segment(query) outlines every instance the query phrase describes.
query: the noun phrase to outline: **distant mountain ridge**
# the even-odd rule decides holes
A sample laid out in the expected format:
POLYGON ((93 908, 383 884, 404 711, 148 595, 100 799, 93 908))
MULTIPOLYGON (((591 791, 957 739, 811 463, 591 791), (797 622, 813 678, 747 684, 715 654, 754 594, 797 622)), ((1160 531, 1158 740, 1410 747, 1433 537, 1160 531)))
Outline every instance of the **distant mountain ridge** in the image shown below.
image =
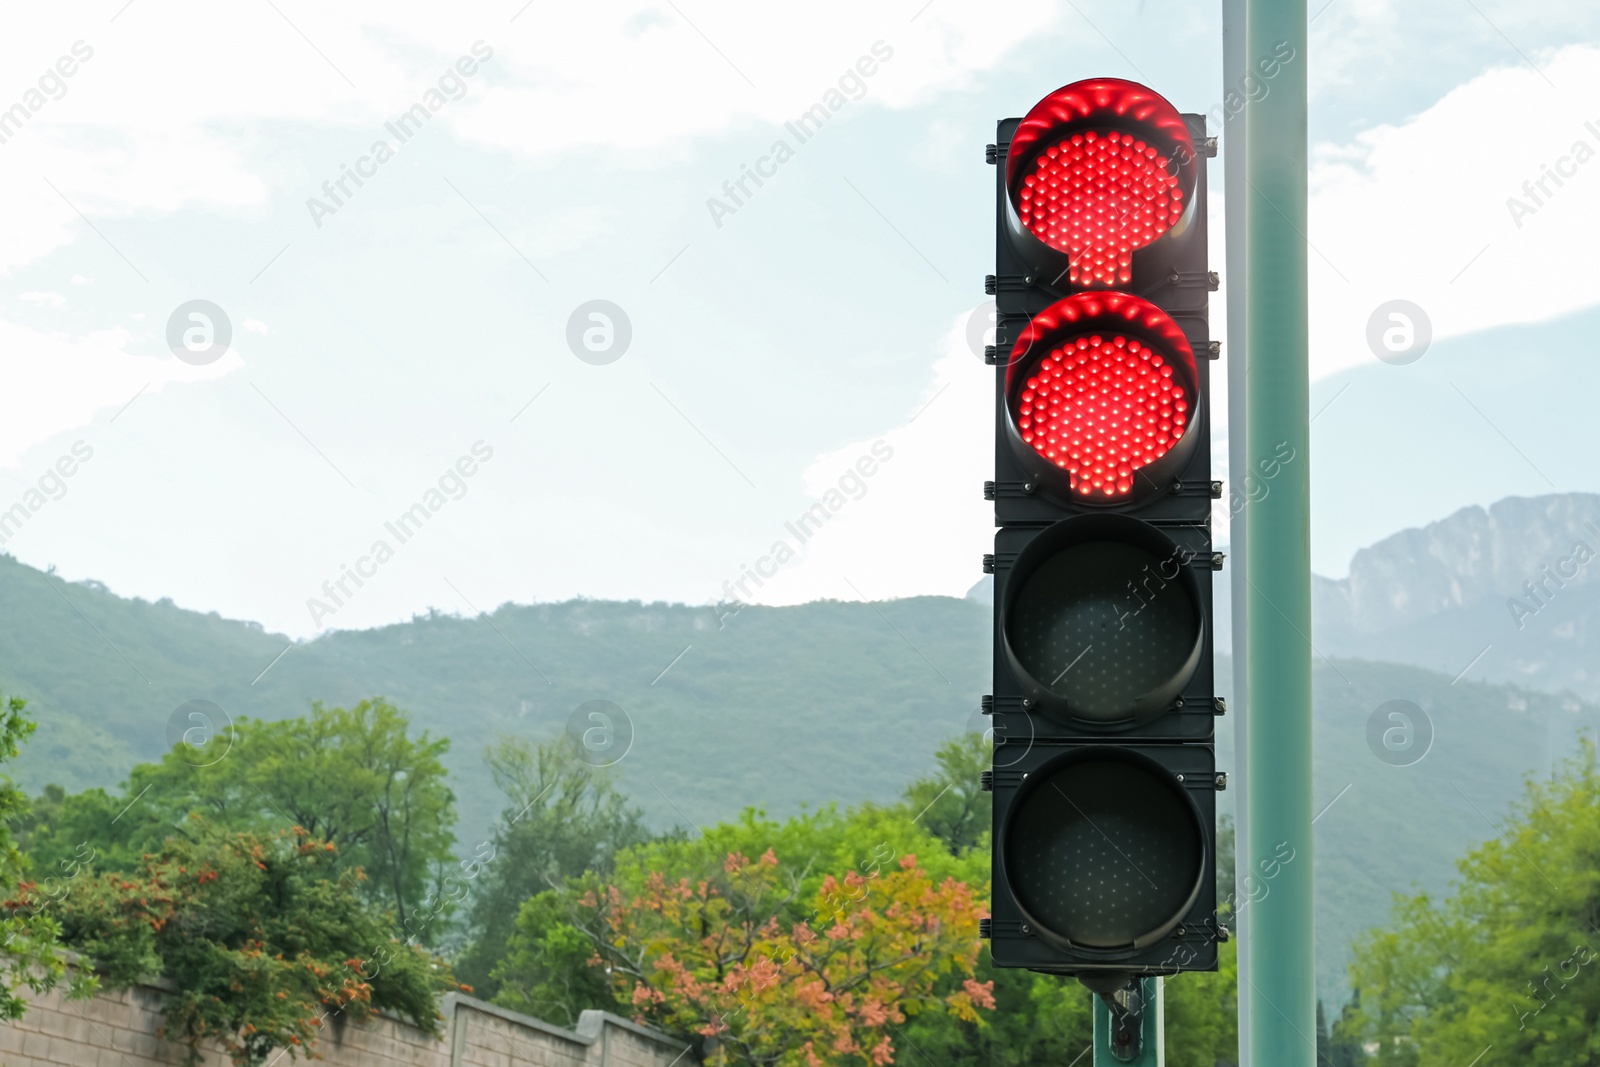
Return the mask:
POLYGON ((1425 528, 1404 530, 1355 554, 1348 579, 1321 582, 1323 623, 1372 634, 1493 599, 1509 601, 1520 600, 1526 610, 1536 612, 1543 601, 1556 598, 1568 585, 1583 587, 1591 578, 1587 565, 1600 545, 1600 494, 1569 494, 1500 500, 1487 509, 1471 506, 1425 528))
POLYGON ((298 643, 259 626, 113 594, 98 582, 69 583, 0 554, 0 690, 27 698, 40 727, 14 771, 30 790, 53 781, 74 790, 95 786, 114 789, 136 761, 157 759, 171 744, 167 721, 181 703, 212 700, 229 715, 273 719, 302 714, 313 699, 340 705, 381 694, 411 712, 414 726, 452 739, 449 757, 465 833, 481 834, 504 803, 484 769, 482 749, 503 732, 541 740, 560 736, 578 705, 598 698, 619 704, 633 724, 633 744, 621 770, 654 825, 711 823, 753 803, 781 813, 832 801, 891 800, 910 778, 927 771, 938 743, 962 730, 988 687, 988 619, 979 605, 937 596, 872 604, 825 602, 780 608, 747 605, 733 613, 688 605, 576 600, 556 604, 504 605, 490 614, 467 618, 434 613, 373 630, 335 631, 298 643), (873 732, 896 739, 892 746, 866 741, 873 732))
POLYGON ((1488 508, 1470 507, 1423 528, 1403 531, 1355 554, 1347 579, 1314 581, 1314 638, 1323 653, 1416 664, 1453 673, 1471 668, 1471 676, 1513 682, 1553 691, 1568 689, 1591 701, 1600 698, 1600 494, 1564 494, 1503 499, 1488 508))

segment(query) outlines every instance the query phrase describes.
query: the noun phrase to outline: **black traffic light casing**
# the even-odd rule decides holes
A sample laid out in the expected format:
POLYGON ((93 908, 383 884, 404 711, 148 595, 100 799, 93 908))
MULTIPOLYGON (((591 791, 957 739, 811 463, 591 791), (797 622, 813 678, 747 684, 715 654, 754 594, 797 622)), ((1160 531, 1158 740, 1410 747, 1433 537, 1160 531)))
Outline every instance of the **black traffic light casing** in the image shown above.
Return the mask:
MULTIPOLYGON (((993 896, 988 930, 994 964, 1062 974, 1164 974, 1217 968, 1217 944, 1227 936, 1216 915, 1216 793, 1226 781, 1216 771, 1213 744, 1216 717, 1225 710, 1213 682, 1212 574, 1223 565, 1212 544, 1209 514, 1222 486, 1210 476, 1210 365, 1220 354, 1209 333, 1208 297, 1218 284, 1207 260, 1206 159, 1216 151, 1202 116, 1168 114, 1176 148, 1168 156, 1191 192, 1185 219, 1162 239, 1133 253, 1131 279, 1094 289, 1073 285, 1065 270, 1068 257, 1043 246, 1020 225, 1010 189, 1018 167, 1009 158, 1020 126, 1034 154, 1051 143, 1034 116, 1071 87, 1043 101, 1026 119, 1003 119, 988 161, 996 165, 996 269, 985 285, 996 301, 996 342, 985 356, 996 369, 995 479, 983 486, 997 513, 995 551, 983 564, 994 577, 994 686, 984 703, 993 727, 993 896), (1048 328, 1066 300, 1096 310, 1146 302, 1157 310, 1113 319, 1116 331, 1148 339, 1193 391, 1188 430, 1165 456, 1137 472, 1126 499, 1084 499, 1020 436, 1017 404, 1027 367, 1052 340, 1048 328)), ((1105 80, 1075 84, 1136 90, 1160 100, 1141 86, 1105 80)))
MULTIPOLYGON (((1109 842, 1100 857, 1069 854, 1062 862, 1082 858, 1069 877, 1082 895, 1078 924, 1097 919, 1094 902, 1118 903, 1142 890, 1155 897, 1170 893, 1163 921, 1151 925, 1156 937, 1106 946, 1073 931, 1072 925, 1049 911, 1049 901, 1030 900, 1023 885, 1014 885, 1011 872, 1026 860, 1024 854, 1030 794, 1048 796, 1052 788, 1047 776, 1052 766, 1105 751, 1108 746, 1073 741, 1037 740, 1030 746, 1007 746, 1022 751, 999 755, 992 775, 995 803, 990 949, 995 965, 1074 975, 1101 973, 1166 974, 1217 969, 1218 942, 1227 936, 1218 921, 1213 834, 1216 816, 1215 761, 1208 745, 1116 745, 1114 752, 1143 760, 1172 776, 1171 787, 1192 801, 1192 827, 1206 853, 1191 867, 1138 858, 1137 864, 1125 864, 1109 842), (1051 927, 1064 928, 1065 937, 1054 934, 1051 927)), ((1101 823, 1093 810, 1084 812, 1080 837, 1099 836, 1091 823, 1101 823)))

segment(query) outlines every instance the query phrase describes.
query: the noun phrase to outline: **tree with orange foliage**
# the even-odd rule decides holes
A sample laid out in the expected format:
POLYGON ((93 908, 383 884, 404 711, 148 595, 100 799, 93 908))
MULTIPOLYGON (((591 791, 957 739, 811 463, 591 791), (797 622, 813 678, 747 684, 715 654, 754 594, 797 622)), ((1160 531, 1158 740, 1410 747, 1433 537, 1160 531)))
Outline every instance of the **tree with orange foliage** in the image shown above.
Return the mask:
MULTIPOLYGON (((978 919, 986 912, 970 885, 953 877, 934 878, 913 853, 900 854, 887 839, 846 869, 842 864, 818 876, 818 861, 785 863, 773 847, 756 858, 681 840, 651 844, 624 854, 612 879, 581 878, 566 891, 567 925, 585 935, 591 966, 609 975, 612 991, 642 1022, 702 1039, 707 1063, 789 1067, 885 1065, 895 1062, 907 1019, 930 1011, 977 1023, 980 1011, 993 1008, 992 983, 974 979, 979 954, 978 919)), ((538 934, 521 924, 501 974, 515 987, 523 966, 538 966, 529 938, 538 934)))

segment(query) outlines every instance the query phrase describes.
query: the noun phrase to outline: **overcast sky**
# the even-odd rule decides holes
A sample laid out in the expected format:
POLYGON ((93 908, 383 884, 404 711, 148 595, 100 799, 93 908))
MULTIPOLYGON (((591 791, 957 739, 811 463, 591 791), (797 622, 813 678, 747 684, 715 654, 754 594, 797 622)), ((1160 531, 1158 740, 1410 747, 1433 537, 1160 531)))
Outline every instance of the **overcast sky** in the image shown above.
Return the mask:
MULTIPOLYGON (((772 603, 965 592, 993 530, 978 489, 991 464, 992 375, 974 354, 970 323, 992 264, 993 172, 982 160, 996 121, 1074 79, 1105 74, 1147 81, 1185 111, 1218 113, 1225 91, 1216 5, 1024 0, 1004 6, 957 2, 754 4, 717 1, 456 4, 110 1, 8 13, 0 58, 0 509, 27 509, 0 549, 27 563, 296 635, 571 596, 708 602, 782 542, 795 553, 747 596, 772 603), (231 333, 226 350, 172 352, 168 328, 201 329, 190 302, 214 304, 231 333), (836 516, 803 543, 790 526, 818 500, 833 500, 836 516), (820 102, 831 115, 819 130, 788 125, 820 102), (592 300, 622 311, 592 320, 592 300)), ((1312 539, 1317 570, 1342 575, 1352 551, 1392 531, 1515 492, 1600 490, 1585 450, 1549 445, 1552 407, 1460 383, 1400 447, 1428 471, 1424 493, 1383 465, 1354 469, 1368 395, 1439 364, 1380 364, 1366 341, 1369 316, 1390 299, 1425 308, 1439 352, 1483 341, 1494 328, 1557 321, 1600 303, 1590 255, 1600 228, 1600 7, 1584 2, 1334 0, 1314 18, 1307 62, 1312 86, 1312 360, 1320 397, 1336 397, 1313 442, 1321 487, 1312 539), (1492 457, 1474 466, 1428 458, 1444 423, 1459 426, 1492 457), (1548 166, 1566 175, 1528 200, 1548 166)), ((1593 342, 1554 356, 1594 365, 1593 342)))

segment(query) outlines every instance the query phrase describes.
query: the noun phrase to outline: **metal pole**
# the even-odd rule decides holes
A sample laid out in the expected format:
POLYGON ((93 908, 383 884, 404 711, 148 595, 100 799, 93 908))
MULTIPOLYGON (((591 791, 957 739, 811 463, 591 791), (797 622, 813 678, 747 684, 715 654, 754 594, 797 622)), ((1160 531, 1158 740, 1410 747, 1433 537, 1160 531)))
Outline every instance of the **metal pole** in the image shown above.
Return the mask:
POLYGON ((1268 57, 1283 43, 1294 49, 1296 60, 1282 64, 1264 96, 1246 107, 1247 205, 1248 452, 1257 467, 1265 461, 1274 472, 1265 494, 1245 507, 1248 532, 1248 690, 1255 710, 1248 727, 1251 876, 1269 887, 1262 899, 1250 905, 1252 926, 1249 947, 1250 1046, 1253 1064, 1275 1067, 1311 1067, 1315 1061, 1312 841, 1312 777, 1309 528, 1310 517, 1307 226, 1307 12, 1305 0, 1248 0, 1246 55, 1268 57))
POLYGON ((1093 1067, 1164 1067, 1164 997, 1163 978, 1139 978, 1141 1000, 1143 1004, 1140 1053, 1132 1059, 1121 1059, 1113 1052, 1110 1039, 1112 1022, 1109 1009, 1100 996, 1093 997, 1093 1067))
MULTIPOLYGON (((1228 484, 1232 673, 1231 713, 1234 733, 1235 859, 1235 886, 1243 886, 1251 868, 1248 754, 1249 690, 1246 652, 1248 645, 1247 521, 1244 514, 1252 480, 1247 443, 1247 368, 1246 199, 1245 105, 1231 106, 1241 97, 1249 67, 1246 50, 1245 0, 1223 0, 1223 145, 1225 221, 1226 343, 1225 347, 1228 390, 1228 484)), ((1239 909, 1237 891, 1229 920, 1236 942, 1239 990, 1250 989, 1248 909, 1239 909)), ((1238 1067, 1249 1067, 1250 997, 1238 995, 1238 1067)))

